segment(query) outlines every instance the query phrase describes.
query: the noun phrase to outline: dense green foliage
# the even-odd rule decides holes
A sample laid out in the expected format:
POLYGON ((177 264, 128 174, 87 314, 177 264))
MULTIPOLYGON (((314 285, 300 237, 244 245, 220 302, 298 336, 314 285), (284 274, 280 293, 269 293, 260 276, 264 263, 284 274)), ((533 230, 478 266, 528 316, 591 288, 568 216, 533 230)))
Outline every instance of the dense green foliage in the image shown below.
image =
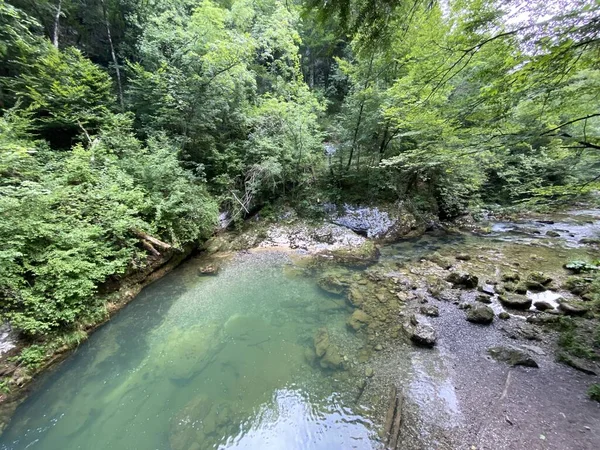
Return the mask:
POLYGON ((598 189, 600 162, 600 96, 599 11, 595 1, 547 2, 456 0, 450 2, 381 0, 283 2, 279 0, 82 0, 0 1, 0 314, 17 328, 34 337, 55 330, 72 330, 83 320, 104 311, 94 295, 104 282, 145 264, 156 255, 139 234, 144 232, 177 248, 204 239, 213 232, 219 209, 237 221, 280 199, 311 207, 317 201, 402 201, 448 220, 485 203, 550 203, 598 189))

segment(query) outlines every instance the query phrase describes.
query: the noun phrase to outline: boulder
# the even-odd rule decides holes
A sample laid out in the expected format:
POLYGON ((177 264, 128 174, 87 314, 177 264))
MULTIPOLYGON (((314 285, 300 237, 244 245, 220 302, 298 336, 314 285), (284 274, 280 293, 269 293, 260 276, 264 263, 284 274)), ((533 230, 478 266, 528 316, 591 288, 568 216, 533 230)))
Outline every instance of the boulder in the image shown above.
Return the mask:
POLYGON ((480 324, 489 324, 493 322, 494 318, 494 312, 489 306, 483 305, 476 305, 468 310, 467 309, 466 317, 469 322, 480 324))
POLYGON ((538 291, 545 290, 547 285, 548 285, 552 282, 552 278, 548 277, 542 272, 532 272, 527 275, 525 281, 525 285, 528 289, 538 291))
POLYGON ((487 304, 491 304, 492 302, 492 300, 490 296, 485 294, 479 294, 478 296, 477 294, 476 300, 479 302, 487 304))
POLYGON ((352 286, 349 290, 348 294, 347 295, 348 302, 352 305, 356 307, 360 307, 364 302, 364 296, 362 291, 356 286, 352 286))
POLYGON ((471 256, 468 254, 464 253, 460 253, 455 256, 455 258, 458 260, 463 261, 467 261, 471 260, 471 256))
POLYGON ((404 326, 405 331, 413 343, 420 346, 429 347, 433 347, 437 340, 437 335, 434 328, 424 320, 416 315, 412 315, 409 320, 404 326))
POLYGON ((487 282, 481 286, 480 286, 479 290, 483 293, 492 296, 496 293, 496 290, 493 284, 487 282))
POLYGON ((428 260, 434 263, 440 267, 446 270, 447 270, 451 268, 453 264, 452 260, 439 254, 438 252, 433 253, 427 257, 428 260))
POLYGON ((501 303, 508 307, 515 309, 519 309, 524 310, 530 308, 532 304, 532 300, 526 296, 514 294, 507 294, 505 295, 501 295, 498 297, 501 303))
POLYGON ((591 309, 588 305, 582 302, 568 301, 559 299, 559 310, 563 312, 564 314, 574 316, 579 316, 584 315, 591 309))
POLYGON ((560 237, 560 233, 557 232, 553 230, 550 230, 546 232, 546 235, 549 237, 560 237))
POLYGON ((336 294, 341 294, 345 291, 348 286, 348 282, 335 274, 330 273, 326 273, 320 277, 317 281, 318 286, 325 291, 329 293, 336 294))
POLYGON ((503 311, 498 314, 498 318, 502 320, 506 320, 510 319, 510 314, 504 311, 503 311))
POLYGON ((513 346, 497 346, 487 349, 490 356, 497 361, 505 362, 512 366, 539 367, 536 361, 525 351, 513 346))
POLYGON ((341 369, 343 366, 343 358, 337 346, 331 343, 327 329, 321 328, 317 332, 313 340, 316 355, 319 359, 319 365, 325 369, 341 369))
POLYGON ((458 287, 469 289, 477 288, 478 282, 478 277, 474 275, 466 273, 452 272, 446 277, 446 281, 450 282, 455 288, 458 287))
POLYGON ((550 310, 554 309, 554 306, 548 302, 544 301, 537 301, 533 303, 533 305, 537 310, 542 311, 550 310))
POLYGON ((369 315, 362 310, 358 309, 353 312, 353 314, 348 318, 347 323, 348 327, 352 328, 354 331, 358 331, 369 323, 371 319, 369 315))
POLYGON ((431 305, 429 306, 422 306, 420 309, 420 313, 426 316, 434 317, 438 317, 439 315, 439 310, 437 306, 431 305))
POLYGON ((502 274, 501 279, 502 282, 517 282, 521 279, 520 278, 519 274, 516 272, 506 272, 502 274))
POLYGON ((541 325, 547 325, 556 323, 561 320, 559 316, 547 313, 544 313, 532 315, 527 317, 527 322, 532 324, 541 325))
POLYGON ((592 362, 570 355, 569 355, 564 352, 560 352, 557 356, 557 360, 573 368, 589 375, 595 375, 599 372, 598 368, 592 362))

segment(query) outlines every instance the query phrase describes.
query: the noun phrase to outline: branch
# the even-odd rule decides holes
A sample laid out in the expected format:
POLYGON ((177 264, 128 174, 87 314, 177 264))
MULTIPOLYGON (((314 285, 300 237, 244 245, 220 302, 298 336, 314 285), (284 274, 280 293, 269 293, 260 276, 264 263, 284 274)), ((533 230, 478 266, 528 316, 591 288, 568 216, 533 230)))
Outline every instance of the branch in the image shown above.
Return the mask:
POLYGON ((563 123, 556 127, 546 131, 540 135, 542 136, 546 135, 561 128, 565 126, 573 123, 591 118, 600 116, 600 113, 593 113, 595 114, 591 114, 584 117, 582 117, 563 123))

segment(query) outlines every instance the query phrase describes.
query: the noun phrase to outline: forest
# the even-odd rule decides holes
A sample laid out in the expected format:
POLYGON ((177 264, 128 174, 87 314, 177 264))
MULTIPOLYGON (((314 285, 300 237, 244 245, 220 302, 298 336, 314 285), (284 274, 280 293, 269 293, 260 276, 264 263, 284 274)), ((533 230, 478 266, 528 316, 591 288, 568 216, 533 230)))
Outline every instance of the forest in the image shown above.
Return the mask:
POLYGON ((486 208, 547 208, 593 195, 600 187, 600 12, 596 1, 402 0, 0 0, 0 315, 31 340, 97 320, 107 312, 94 295, 105 281, 144 265, 148 254, 156 250, 148 239, 177 248, 203 241, 215 232, 221 214, 233 227, 260 211, 264 216, 287 203, 306 217, 318 217, 324 203, 369 203, 402 201, 417 213, 431 213, 445 221, 486 208))

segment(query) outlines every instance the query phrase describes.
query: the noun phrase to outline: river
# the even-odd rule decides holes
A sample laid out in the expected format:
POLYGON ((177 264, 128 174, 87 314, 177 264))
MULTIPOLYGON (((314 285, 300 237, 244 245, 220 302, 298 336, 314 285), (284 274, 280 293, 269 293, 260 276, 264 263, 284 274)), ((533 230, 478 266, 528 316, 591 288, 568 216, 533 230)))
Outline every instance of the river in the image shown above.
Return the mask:
MULTIPOLYGON (((175 450, 226 449, 382 449, 380 440, 382 392, 391 379, 400 379, 414 399, 417 413, 438 428, 460 430, 466 407, 477 411, 479 397, 464 399, 458 391, 463 373, 451 363, 465 348, 455 348, 454 336, 471 325, 452 315, 460 314, 453 304, 439 302, 446 325, 441 332, 443 343, 438 350, 413 349, 409 344, 384 345, 371 352, 366 334, 353 332, 346 324, 352 310, 343 297, 321 290, 316 281, 320 271, 307 270, 301 260, 283 252, 262 251, 236 254, 227 260, 216 277, 199 274, 200 259, 192 259, 150 286, 77 349, 66 361, 40 378, 29 398, 19 407, 0 439, 0 449, 41 449, 48 450, 93 449, 170 449, 175 450), (333 367, 315 357, 315 344, 324 331, 341 358, 333 367), (375 367, 376 375, 363 396, 366 385, 375 367)), ((487 235, 461 234, 432 234, 382 248, 382 268, 409 266, 434 252, 469 251, 474 254, 503 247, 506 258, 529 258, 533 248, 540 255, 538 266, 556 266, 566 254, 584 259, 590 252, 577 243, 583 237, 593 236, 598 227, 597 215, 576 230, 574 223, 528 223, 525 232, 515 223, 493 223, 487 235), (558 229, 561 236, 547 237, 546 231, 558 229)), ((426 424, 408 421, 431 445, 422 448, 446 448, 426 424)), ((503 369, 490 368, 485 376, 501 378, 503 369)), ((465 335, 465 345, 471 340, 487 340, 465 335)), ((495 324, 488 336, 499 333, 495 324)), ((350 276, 362 272, 351 269, 350 276)))

